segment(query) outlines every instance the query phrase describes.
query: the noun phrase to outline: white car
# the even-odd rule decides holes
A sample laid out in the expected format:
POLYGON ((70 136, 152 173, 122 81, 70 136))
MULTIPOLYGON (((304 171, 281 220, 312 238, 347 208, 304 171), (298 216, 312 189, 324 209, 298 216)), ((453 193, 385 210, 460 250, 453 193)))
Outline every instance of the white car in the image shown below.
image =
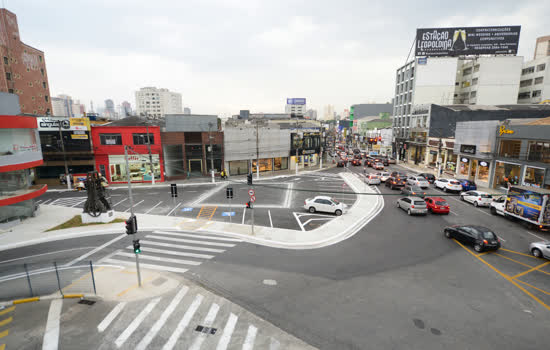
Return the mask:
POLYGON ((417 186, 423 189, 427 188, 429 187, 429 183, 424 177, 420 176, 412 175, 407 178, 407 183, 410 185, 417 186))
POLYGON ((457 192, 462 191, 462 186, 460 182, 458 180, 454 179, 448 179, 440 178, 435 181, 434 184, 435 187, 441 189, 445 192, 450 191, 455 191, 457 192))
POLYGON ((505 211, 504 213, 506 198, 506 196, 501 196, 499 197, 493 198, 492 203, 491 201, 490 208, 491 214, 496 215, 500 215, 505 216, 505 211))
POLYGON ((370 185, 380 185, 381 181, 381 177, 376 174, 366 174, 365 177, 365 183, 369 184, 370 185))
POLYGON ((378 172, 374 174, 378 175, 380 177, 380 181, 383 182, 384 182, 390 177, 390 173, 388 172, 378 172))
POLYGON ((333 213, 338 216, 342 215, 342 214, 347 207, 347 205, 327 196, 317 196, 313 198, 314 199, 309 198, 305 200, 304 205, 304 209, 308 210, 311 213, 315 213, 316 211, 333 213))
POLYGON ((464 201, 466 201, 475 204, 473 205, 477 207, 480 206, 490 206, 492 201, 492 195, 488 193, 481 191, 466 191, 468 192, 464 192, 460 193, 460 198, 464 201))

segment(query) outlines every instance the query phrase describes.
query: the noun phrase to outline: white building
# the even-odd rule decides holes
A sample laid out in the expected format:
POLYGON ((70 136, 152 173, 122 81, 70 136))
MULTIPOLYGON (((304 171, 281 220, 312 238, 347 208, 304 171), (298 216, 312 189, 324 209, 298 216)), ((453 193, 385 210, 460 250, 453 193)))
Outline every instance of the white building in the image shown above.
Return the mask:
POLYGON ((164 88, 157 89, 156 87, 145 87, 135 92, 136 100, 136 110, 138 115, 146 115, 155 118, 163 118, 167 114, 178 114, 182 113, 182 96, 180 93, 172 92, 164 88))
POLYGON ((303 116, 306 114, 306 99, 304 98, 287 98, 287 102, 285 106, 285 113, 290 114, 295 114, 303 116))
POLYGON ((518 103, 523 104, 535 104, 550 100, 550 56, 544 56, 546 57, 541 57, 528 62, 524 63, 521 74, 521 78, 519 88, 518 103))
POLYGON ((52 97, 51 102, 52 100, 52 116, 82 117, 81 106, 79 100, 73 100, 71 96, 61 94, 56 97, 52 97))
POLYGON ((327 105, 324 107, 323 120, 333 120, 335 119, 335 115, 334 106, 332 105, 327 105))
POLYGON ((536 45, 534 57, 535 60, 544 57, 550 56, 550 36, 545 36, 543 37, 538 37, 536 41, 536 45))

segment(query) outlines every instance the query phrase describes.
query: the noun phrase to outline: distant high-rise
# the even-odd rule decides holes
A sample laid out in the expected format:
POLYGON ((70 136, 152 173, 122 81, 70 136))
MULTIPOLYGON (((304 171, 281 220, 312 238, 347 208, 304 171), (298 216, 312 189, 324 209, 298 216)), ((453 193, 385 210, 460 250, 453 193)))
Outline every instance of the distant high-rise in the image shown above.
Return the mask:
POLYGON ((313 120, 317 120, 317 111, 313 109, 308 109, 305 114, 306 118, 309 119, 313 120))
POLYGON ((188 115, 192 114, 191 113, 191 109, 188 107, 184 107, 183 112, 183 114, 188 115))
POLYGON ((182 96, 180 93, 172 92, 165 88, 145 87, 135 92, 136 102, 136 110, 139 115, 145 115, 152 118, 163 118, 167 114, 182 114, 182 96))
POLYGON ((304 116, 306 112, 306 99, 304 98, 287 98, 286 101, 287 102, 285 106, 285 113, 290 114, 294 114, 302 116, 304 116))
POLYGON ((323 120, 334 120, 336 115, 334 110, 334 106, 332 105, 327 105, 324 107, 323 120))
POLYGON ((104 116, 107 118, 111 119, 115 119, 116 117, 115 105, 113 101, 114 100, 108 99, 106 100, 105 101, 105 105, 104 116))
POLYGON ((550 56, 550 36, 545 36, 537 38, 536 43, 534 58, 534 59, 538 59, 544 57, 550 56))
POLYGON ((52 115, 56 116, 79 117, 83 115, 83 105, 80 104, 79 100, 73 100, 71 96, 62 94, 51 98, 52 106, 52 115))
POLYGON ((131 115, 132 113, 131 105, 128 101, 124 101, 121 105, 121 117, 123 118, 131 115))

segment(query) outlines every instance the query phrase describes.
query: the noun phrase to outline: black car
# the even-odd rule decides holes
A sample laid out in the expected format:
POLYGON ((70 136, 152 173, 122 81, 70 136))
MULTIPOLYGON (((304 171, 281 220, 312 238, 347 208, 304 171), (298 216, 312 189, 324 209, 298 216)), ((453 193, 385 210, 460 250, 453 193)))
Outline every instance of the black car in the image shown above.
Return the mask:
POLYGON ((497 250, 501 247, 500 240, 494 232, 487 228, 482 226, 468 225, 454 225, 444 229, 444 233, 447 238, 453 238, 465 244, 472 245, 475 251, 479 253, 485 250, 497 250))
POLYGON ((384 166, 389 166, 389 162, 388 158, 382 158, 381 160, 384 166))
POLYGON ((436 179, 435 175, 428 173, 421 173, 417 175, 423 177, 431 184, 433 184, 434 183, 436 179))
POLYGON ((354 166, 361 166, 361 160, 359 159, 353 159, 351 163, 354 166))
POLYGON ((337 166, 338 167, 345 167, 345 162, 343 160, 339 160, 341 161, 338 161, 337 166))
POLYGON ((390 175, 392 177, 398 177, 406 179, 408 177, 406 173, 401 172, 397 171, 393 171, 390 175))
POLYGON ((385 186, 388 187, 393 190, 398 188, 403 187, 406 185, 406 178, 396 177, 390 176, 385 182, 385 186))

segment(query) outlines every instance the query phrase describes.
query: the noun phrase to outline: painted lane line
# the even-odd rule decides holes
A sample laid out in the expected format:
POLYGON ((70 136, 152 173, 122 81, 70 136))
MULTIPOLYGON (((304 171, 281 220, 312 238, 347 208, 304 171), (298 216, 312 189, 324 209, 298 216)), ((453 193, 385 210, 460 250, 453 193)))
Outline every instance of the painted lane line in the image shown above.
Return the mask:
POLYGON ((60 328, 60 319, 63 302, 63 299, 56 299, 51 301, 49 310, 48 315, 47 322, 44 334, 42 348, 44 350, 57 350, 58 348, 60 328))
POLYGON ((147 211, 144 213, 147 214, 153 210, 162 203, 164 202, 161 201, 147 211))
POLYGON ((233 247, 236 245, 234 244, 224 243, 210 242, 195 240, 168 237, 152 235, 146 235, 146 237, 149 237, 157 239, 170 241, 186 243, 194 244, 211 246, 228 247, 233 247))
POLYGON ((77 250, 89 249, 96 248, 94 247, 77 247, 79 248, 74 248, 56 251, 45 253, 33 255, 17 258, 12 259, 3 261, 0 261, 0 264, 4 263, 11 262, 24 259, 28 259, 36 257, 65 252, 77 250))
POLYGON ((131 207, 127 208, 124 212, 128 212, 131 208, 135 208, 135 207, 145 201, 143 200, 139 201, 141 202, 136 203, 131 207))
POLYGON ((255 339, 257 334, 257 329, 254 325, 249 325, 246 337, 242 347, 243 350, 252 350, 254 346, 255 339))
POLYGON ((536 237, 541 240, 546 241, 546 239, 533 233, 529 231, 526 231, 527 233, 532 235, 532 236, 536 237))
MULTIPOLYGON (((188 271, 188 269, 184 269, 166 266, 156 265, 154 264, 140 263, 140 267, 142 267, 151 269, 156 270, 173 272, 182 273, 182 274, 188 271)), ((125 260, 109 259, 105 259, 104 262, 114 264, 118 266, 123 265, 136 268, 135 267, 135 262, 125 260)))
POLYGON ((53 199, 48 199, 46 200, 42 203, 40 204, 44 205, 52 200, 53 199))
POLYGON ((108 242, 102 245, 83 255, 75 259, 64 265, 66 267, 71 266, 80 261, 94 254, 110 245, 115 242, 127 236, 126 234, 121 234, 108 242))
POLYGON ((166 308, 160 317, 149 331, 141 341, 136 348, 136 350, 145 350, 166 322, 170 315, 174 312, 176 308, 188 291, 190 287, 184 286, 182 288, 176 295, 171 302, 166 308))
MULTIPOLYGON (((171 243, 166 243, 147 240, 142 239, 141 242, 145 244, 152 245, 167 247, 174 248, 189 250, 197 251, 201 251, 215 253, 222 253, 226 251, 222 249, 208 248, 184 245, 180 245, 171 243)), ((149 237, 151 236, 147 236, 145 237, 149 237)))
POLYGON ((232 334, 234 331, 238 318, 235 314, 231 313, 225 325, 222 336, 221 336, 217 346, 215 350, 226 350, 229 344, 232 334))
POLYGON ((150 301, 147 305, 138 315, 119 336, 116 340, 115 343, 119 349, 125 342, 139 326, 141 323, 153 309, 158 303, 162 299, 159 297, 150 301))
MULTIPOLYGON (((205 259, 210 259, 214 257, 213 255, 199 254, 193 253, 189 253, 177 251, 161 249, 158 249, 144 246, 143 249, 146 252, 158 253, 170 255, 174 255, 181 256, 198 258, 205 259)), ((134 246, 129 246, 126 248, 132 250, 134 246)), ((173 245, 167 244, 171 247, 173 245)))
POLYGON ((42 200, 38 200, 37 202, 36 200, 36 204, 38 204, 42 202, 42 200))
MULTIPOLYGON (((207 314, 202 323, 205 327, 211 327, 216 317, 219 310, 219 305, 215 303, 213 303, 210 308, 207 314)), ((206 338, 208 334, 200 332, 202 333, 198 334, 193 343, 189 349, 190 350, 199 350, 202 344, 206 338)))
POLYGON ((269 221, 270 223, 271 228, 273 228, 273 224, 272 219, 270 212, 270 210, 268 210, 269 221))
POLYGON ((123 199, 117 203, 113 205, 113 208, 123 202, 127 200, 129 198, 125 198, 123 199))
POLYGON ((83 203, 88 199, 85 199, 81 201, 76 203, 77 204, 75 204, 70 207, 74 207, 83 203))
MULTIPOLYGON (((177 264, 190 265, 197 266, 201 264, 201 262, 186 260, 178 259, 166 258, 155 256, 144 254, 140 254, 140 259, 157 261, 160 262, 172 263, 177 264)), ((136 258, 134 253, 120 252, 115 256, 123 256, 132 258, 136 258)))
POLYGON ((450 214, 451 213, 456 216, 458 216, 458 214, 450 210, 450 214))
POLYGON ((173 349, 178 339, 181 335, 190 322, 192 318, 202 302, 203 298, 202 294, 198 294, 190 306, 187 310, 170 337, 161 350, 169 350, 173 349))
POLYGON ((293 195, 293 191, 294 183, 288 183, 287 186, 286 194, 283 207, 286 208, 290 208, 291 202, 293 195))
POLYGON ((197 205, 201 203, 213 195, 217 192, 225 188, 226 186, 223 184, 219 185, 216 185, 216 187, 206 192, 200 196, 195 200, 189 203, 188 202, 189 206, 192 206, 197 205))
POLYGON ((300 227, 302 231, 307 231, 304 228, 304 227, 299 218, 300 217, 298 217, 296 212, 293 212, 293 214, 300 227))
POLYGON ((206 239, 223 241, 236 242, 242 242, 242 240, 233 238, 223 237, 210 235, 192 234, 181 233, 177 232, 159 231, 153 231, 154 234, 164 234, 169 235, 186 237, 193 238, 202 238, 206 239))
POLYGON ((177 204, 166 216, 170 216, 182 203, 181 202, 177 204))
POLYGON ((102 333, 112 322, 115 319, 125 306, 127 302, 119 302, 111 311, 102 321, 97 327, 99 333, 102 333))

